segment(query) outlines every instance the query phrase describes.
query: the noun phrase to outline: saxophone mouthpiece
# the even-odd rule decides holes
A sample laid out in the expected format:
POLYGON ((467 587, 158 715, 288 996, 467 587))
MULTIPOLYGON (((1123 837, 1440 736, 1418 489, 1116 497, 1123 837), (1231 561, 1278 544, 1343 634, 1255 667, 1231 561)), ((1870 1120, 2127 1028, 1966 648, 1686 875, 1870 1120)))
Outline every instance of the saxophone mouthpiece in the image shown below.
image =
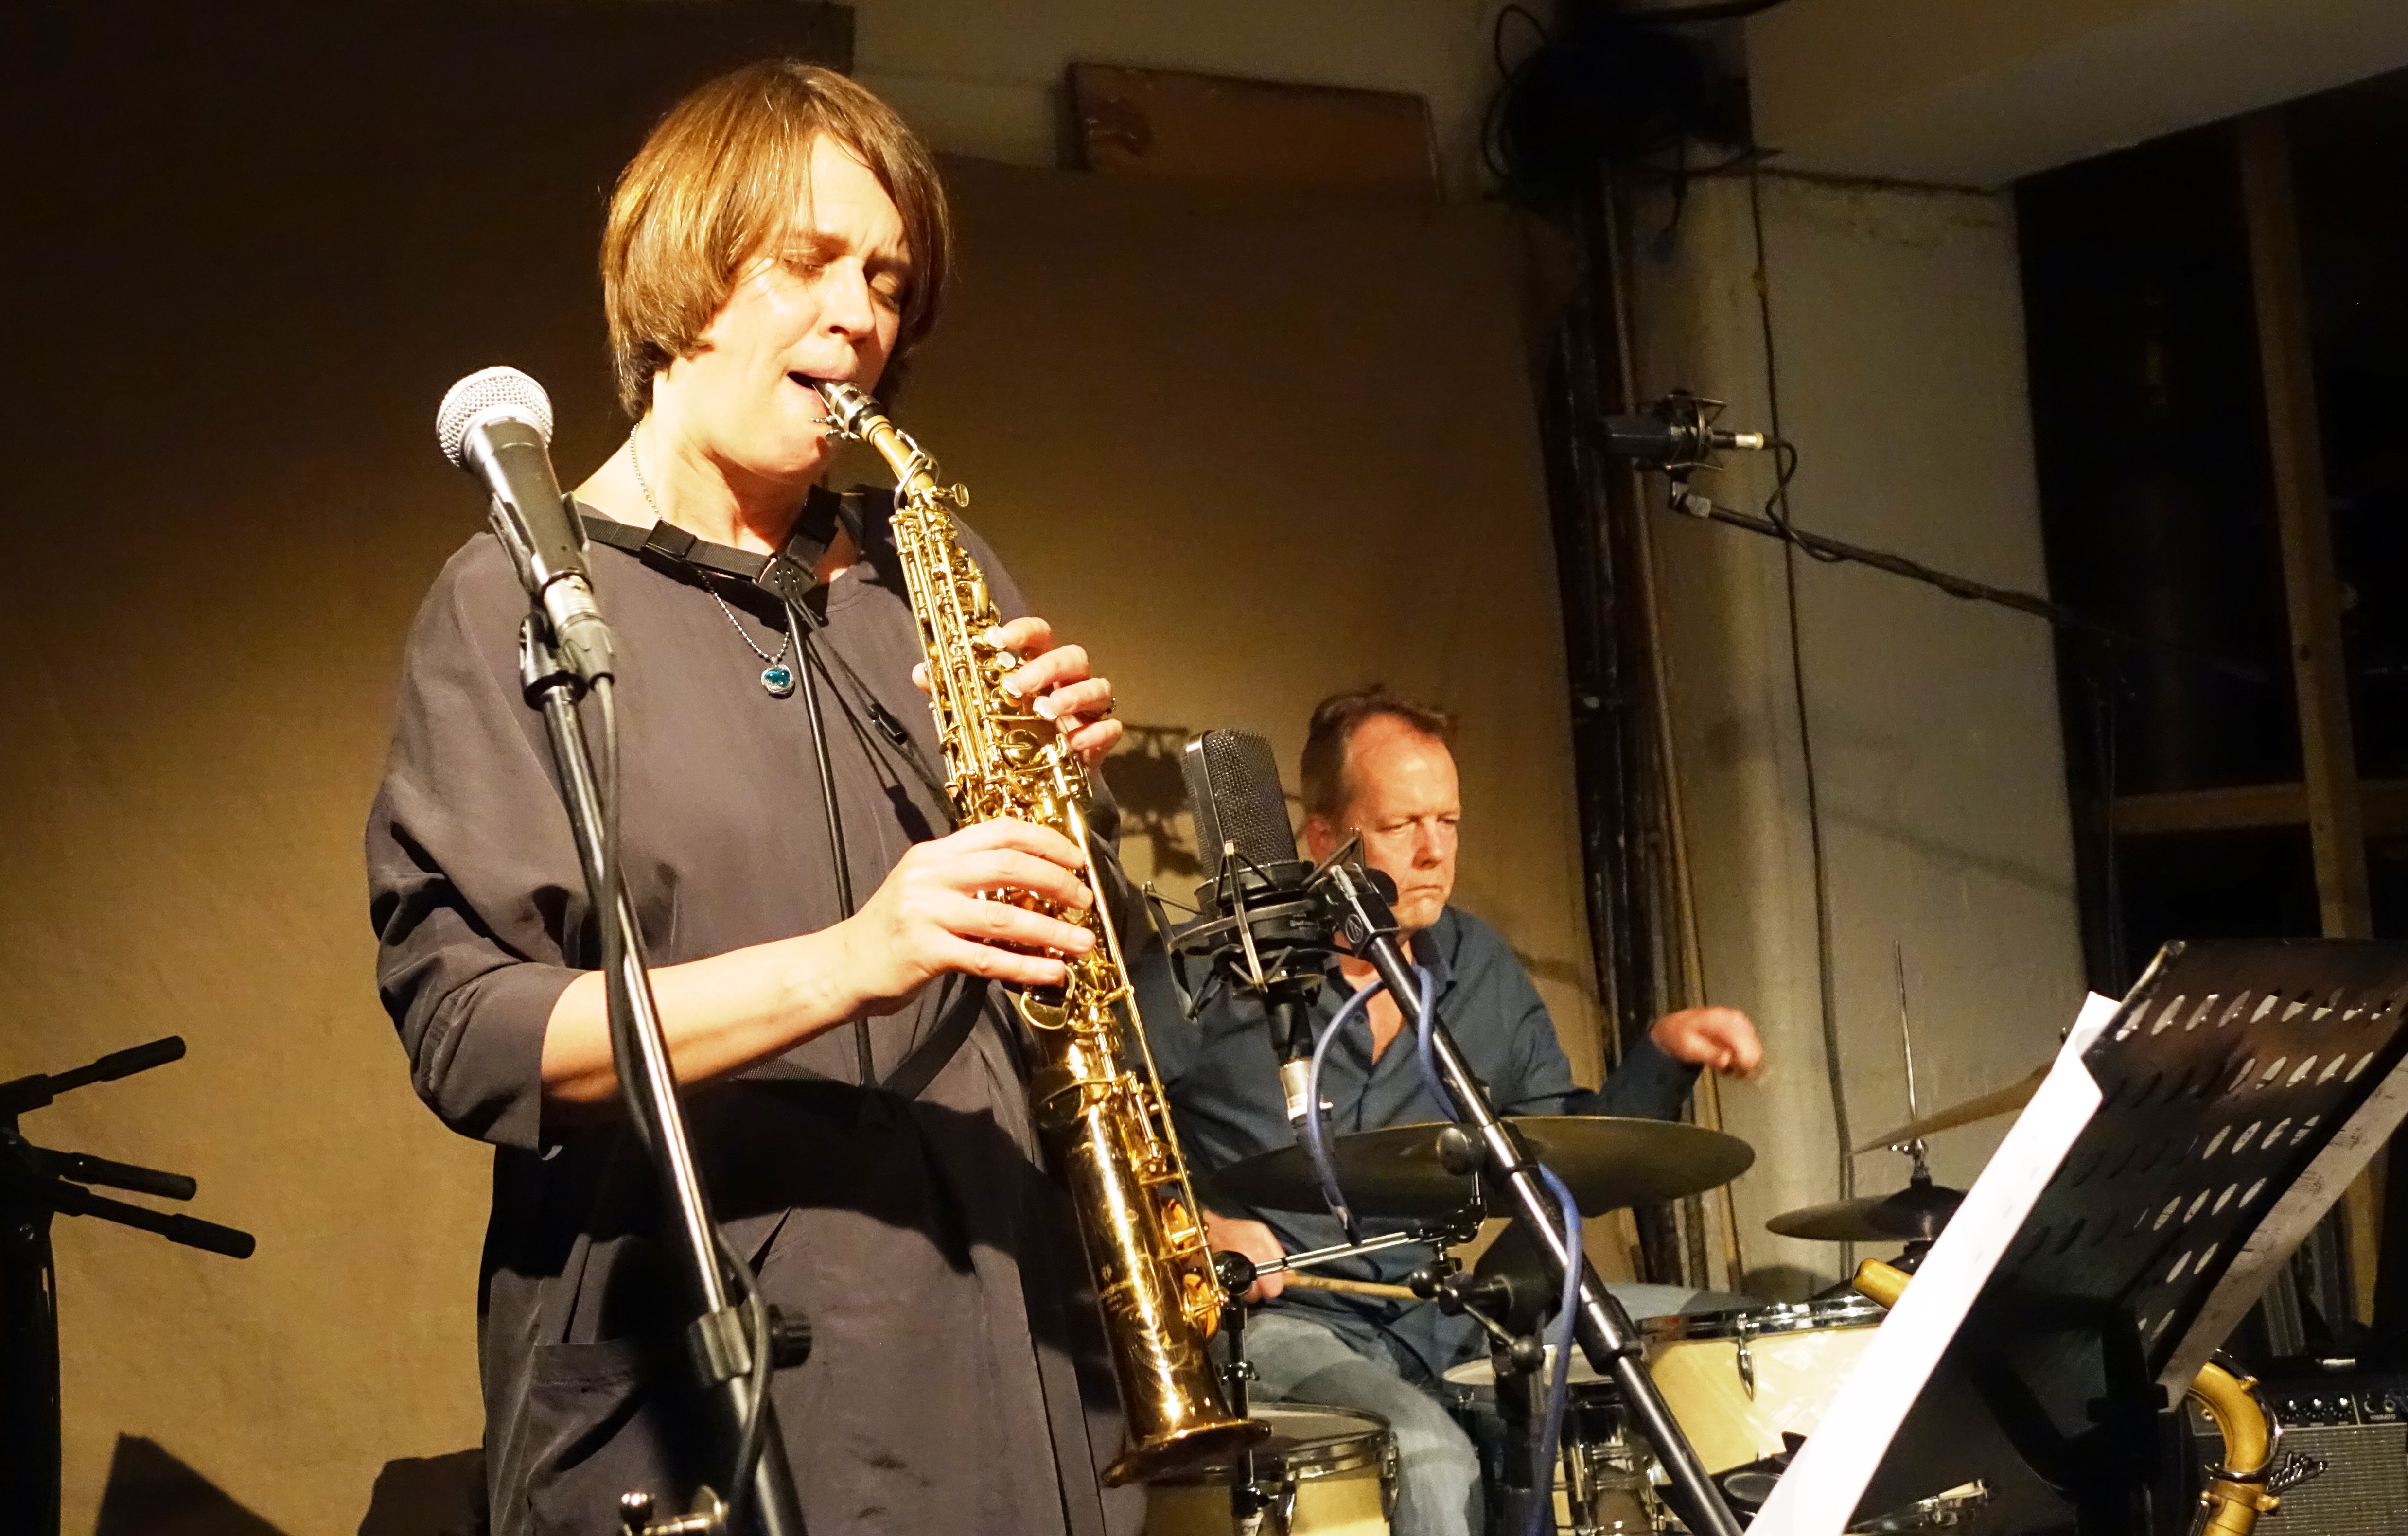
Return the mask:
POLYGON ((827 407, 830 422, 843 437, 857 438, 861 435, 861 425, 868 418, 882 413, 876 400, 864 391, 842 381, 828 380, 816 383, 814 387, 827 407))

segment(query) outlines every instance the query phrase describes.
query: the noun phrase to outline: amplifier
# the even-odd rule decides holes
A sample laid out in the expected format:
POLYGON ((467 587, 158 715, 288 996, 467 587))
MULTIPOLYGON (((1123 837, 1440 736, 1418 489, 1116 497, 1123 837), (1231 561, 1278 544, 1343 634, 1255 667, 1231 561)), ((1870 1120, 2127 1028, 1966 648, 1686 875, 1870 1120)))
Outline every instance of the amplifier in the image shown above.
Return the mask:
MULTIPOLYGON (((2259 1389, 2285 1427, 2277 1460, 2300 1453, 2323 1461, 2326 1471, 2281 1494, 2280 1508, 2257 1522, 2258 1536, 2398 1536, 2408 1528, 2408 1372, 2348 1370, 2268 1375, 2259 1389)), ((2202 1466, 2214 1464, 2221 1453, 2221 1440, 2194 1406, 2190 1417, 2202 1466)))

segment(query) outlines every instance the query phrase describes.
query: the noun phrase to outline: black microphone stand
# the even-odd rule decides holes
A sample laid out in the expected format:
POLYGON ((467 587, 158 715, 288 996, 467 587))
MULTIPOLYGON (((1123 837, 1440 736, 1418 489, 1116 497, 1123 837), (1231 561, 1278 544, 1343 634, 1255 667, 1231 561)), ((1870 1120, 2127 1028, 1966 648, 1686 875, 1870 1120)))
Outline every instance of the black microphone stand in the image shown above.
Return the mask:
MULTIPOLYGON (((757 1294, 744 1306, 729 1305, 720 1235, 702 1189, 650 982, 641 934, 611 858, 609 814, 578 711, 584 685, 561 657, 539 605, 520 626, 521 670, 524 697, 544 718, 561 793, 601 934, 609 1035, 623 1098, 638 1140, 653 1162, 671 1207, 670 1224, 700 1311, 686 1335, 692 1360, 717 1409, 730 1445, 742 1447, 748 1425, 758 1441, 747 1509, 763 1536, 801 1536, 805 1525, 770 1401, 754 1402, 755 1374, 770 1346, 757 1294)), ((652 1496, 632 1490, 621 1501, 622 1527, 634 1536, 721 1536, 730 1530, 725 1504, 705 1486, 691 1514, 654 1521, 652 1496)))
POLYGON ((186 1049, 181 1038, 170 1037, 110 1055, 64 1074, 36 1074, 0 1084, 0 1508, 10 1529, 57 1536, 61 1526, 62 1440, 58 1325, 50 1227, 55 1214, 89 1215, 155 1233, 184 1245, 243 1259, 255 1250, 251 1234, 185 1215, 165 1213, 93 1194, 81 1185, 98 1184, 179 1200, 192 1199, 198 1186, 190 1177, 31 1145, 18 1130, 18 1116, 50 1104, 58 1095, 88 1084, 126 1077, 181 1058, 186 1049))
MULTIPOLYGON (((1515 1217, 1528 1230, 1559 1281, 1569 1266, 1580 1266, 1576 1338, 1593 1368, 1614 1381, 1642 1433, 1654 1446, 1670 1483, 1666 1498, 1695 1536, 1740 1536, 1741 1527, 1643 1366, 1636 1327, 1583 1255, 1569 1251, 1556 1205, 1541 1181, 1535 1161, 1489 1103, 1483 1086, 1461 1055, 1442 1020, 1430 1020, 1434 1057, 1464 1126, 1484 1156, 1484 1172, 1496 1177, 1512 1195, 1515 1217)), ((1410 963, 1395 940, 1396 925, 1386 900, 1357 867, 1332 861, 1315 873, 1316 890, 1349 950, 1371 964, 1407 1018, 1418 1016, 1421 1000, 1410 963)))

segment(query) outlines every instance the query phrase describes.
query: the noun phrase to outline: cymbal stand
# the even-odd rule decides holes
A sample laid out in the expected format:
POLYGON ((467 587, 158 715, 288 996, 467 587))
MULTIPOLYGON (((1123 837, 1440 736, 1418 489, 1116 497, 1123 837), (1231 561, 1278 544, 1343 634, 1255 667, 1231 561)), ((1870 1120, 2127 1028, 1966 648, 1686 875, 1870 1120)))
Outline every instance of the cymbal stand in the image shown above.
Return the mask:
MULTIPOLYGON (((1638 1428, 1653 1446, 1670 1483, 1666 1499, 1696 1536, 1740 1536, 1741 1527, 1720 1489, 1715 1486, 1642 1364, 1639 1336, 1626 1311, 1606 1288, 1584 1255, 1570 1252, 1537 1163, 1497 1113, 1442 1021, 1432 1021, 1433 1055, 1462 1125, 1482 1156, 1484 1170, 1512 1191, 1513 1211, 1559 1278, 1576 1265, 1579 1272, 1575 1336, 1595 1371, 1615 1382, 1638 1428)), ((1386 898, 1361 867, 1332 861, 1314 871, 1313 883, 1340 936, 1354 954, 1369 962, 1406 1016, 1418 1014, 1421 996, 1409 961, 1395 940, 1396 926, 1386 898)))
POLYGON ((31 1145, 17 1129, 19 1115, 48 1106, 58 1095, 93 1084, 122 1078, 179 1059, 186 1052, 181 1038, 168 1037, 110 1055, 64 1074, 36 1074, 0 1084, 0 1510, 13 1511, 10 1527, 41 1536, 57 1536, 61 1520, 61 1448, 59 1342, 50 1227, 54 1214, 87 1215, 153 1232, 172 1242, 236 1258, 249 1257, 256 1245, 251 1234, 185 1215, 165 1213, 93 1194, 82 1185, 96 1184, 179 1200, 192 1199, 198 1187, 191 1177, 31 1145))

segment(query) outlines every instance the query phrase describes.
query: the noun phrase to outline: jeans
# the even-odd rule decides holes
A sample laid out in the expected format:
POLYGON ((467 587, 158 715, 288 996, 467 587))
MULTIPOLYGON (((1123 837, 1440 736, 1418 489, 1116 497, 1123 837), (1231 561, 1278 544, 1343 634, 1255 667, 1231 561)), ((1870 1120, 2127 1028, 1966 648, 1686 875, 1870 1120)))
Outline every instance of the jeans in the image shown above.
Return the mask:
POLYGON ((1396 1440, 1399 1477, 1393 1529, 1397 1536, 1470 1536, 1480 1524, 1480 1460, 1471 1441, 1437 1399, 1404 1380, 1390 1360, 1360 1354, 1329 1329, 1307 1319, 1269 1310, 1248 1317, 1244 1348, 1256 1371, 1254 1392, 1265 1400, 1299 1401, 1356 1409, 1385 1419, 1396 1440))
MULTIPOLYGON (((1257 1373, 1254 1393, 1264 1400, 1286 1400, 1353 1408, 1387 1421, 1398 1449, 1399 1484, 1393 1525, 1395 1536, 1475 1536, 1484 1522, 1480 1451, 1440 1400, 1403 1379, 1388 1357, 1361 1355, 1330 1329, 1293 1313, 1265 1311, 1251 1314, 1245 1326, 1245 1350, 1257 1373)), ((1609 1287, 1633 1319, 1751 1305, 1752 1298, 1661 1285, 1611 1283, 1609 1287)))

